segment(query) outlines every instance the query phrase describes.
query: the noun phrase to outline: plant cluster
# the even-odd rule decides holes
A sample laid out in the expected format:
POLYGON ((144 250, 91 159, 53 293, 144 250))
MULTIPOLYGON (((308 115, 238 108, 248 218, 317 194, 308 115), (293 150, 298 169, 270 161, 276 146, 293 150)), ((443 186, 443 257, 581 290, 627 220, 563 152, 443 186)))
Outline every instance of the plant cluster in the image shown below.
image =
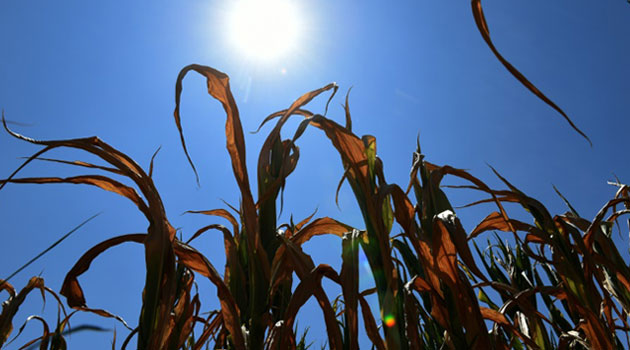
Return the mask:
MULTIPOLYGON (((89 269, 92 260, 110 248, 128 241, 144 245, 146 277, 139 321, 122 343, 123 350, 134 336, 139 349, 304 349, 308 346, 296 328, 296 315, 310 297, 316 298, 326 325, 328 346, 333 349, 358 349, 360 326, 376 349, 608 349, 630 347, 630 269, 611 238, 617 218, 630 212, 628 186, 617 183, 618 191, 590 221, 579 216, 572 206, 568 213, 554 216, 538 201, 526 195, 495 171, 507 189, 495 190, 466 171, 425 161, 419 146, 414 154, 409 183, 403 186, 387 182, 374 137, 354 135, 347 95, 345 106, 345 126, 304 108, 311 100, 328 91, 331 100, 338 88, 334 83, 302 95, 289 108, 269 115, 260 126, 276 121, 259 152, 256 188, 252 188, 245 159, 245 141, 238 109, 225 74, 210 67, 192 64, 182 69, 177 79, 174 117, 186 155, 196 175, 195 166, 187 151, 179 112, 183 78, 192 71, 206 77, 208 93, 222 105, 226 115, 226 140, 233 173, 239 189, 240 206, 193 212, 222 220, 229 225, 213 223, 199 229, 184 242, 170 223, 152 178, 153 158, 148 170, 143 169, 131 157, 96 137, 47 141, 34 140, 11 131, 3 117, 4 127, 12 136, 43 147, 0 184, 0 189, 8 183, 67 183, 93 185, 131 200, 149 223, 146 233, 113 237, 85 251, 65 278, 60 293, 74 311, 68 314, 59 297, 36 276, 18 293, 8 282, 0 280, 0 290, 9 294, 0 314, 0 346, 6 344, 13 329, 13 318, 29 292, 36 290, 53 295, 60 307, 54 332, 43 318, 34 315, 26 321, 39 320, 45 328, 42 336, 27 343, 24 348, 39 342, 40 349, 64 349, 69 319, 78 311, 118 318, 110 312, 88 306, 78 278, 89 269), (279 202, 287 178, 295 170, 299 157, 298 139, 311 127, 320 128, 339 154, 344 171, 342 181, 351 185, 365 225, 359 229, 332 218, 310 216, 298 222, 278 223, 279 202), (481 192, 487 198, 471 204, 492 203, 497 207, 469 233, 463 227, 440 184, 446 176, 462 179, 468 184, 458 187, 481 192), (340 236, 342 265, 339 271, 326 264, 317 265, 301 246, 315 235, 340 236), (37 158, 100 171, 108 175, 85 175, 69 177, 16 177, 20 170, 37 158), (212 229, 223 234, 226 262, 222 275, 192 241, 212 229), (204 314, 194 278, 206 278, 216 286, 220 309, 204 314), (107 165, 43 158, 48 151, 60 148, 76 149, 95 155, 107 165), (376 287, 364 291, 359 288, 359 250, 365 253, 376 287), (506 210, 505 203, 517 203, 531 215, 533 224, 514 219, 506 210), (281 131, 288 119, 295 116, 303 118, 291 139, 282 139, 281 131), (510 236, 510 240, 497 239, 479 248, 480 235, 490 230, 510 236), (324 278, 340 286, 341 296, 330 296, 321 284, 324 278), (365 297, 375 293, 380 310, 372 311, 365 297)), ((498 53, 491 41, 479 0, 472 0, 473 14, 483 38, 504 66, 532 92, 563 115, 573 128, 585 137, 560 108, 555 105, 498 53)))
MULTIPOLYGON (((269 115, 260 126, 277 119, 260 151, 257 170, 258 200, 254 200, 245 161, 245 142, 237 107, 230 91, 228 75, 206 66, 191 65, 184 68, 177 77, 175 119, 186 151, 179 110, 182 81, 190 70, 206 77, 209 94, 221 103, 227 115, 226 128, 227 147, 240 193, 241 207, 194 212, 227 220, 228 226, 214 223, 199 229, 185 242, 177 237, 151 178, 153 165, 146 171, 128 156, 96 137, 42 142, 15 133, 5 126, 12 136, 44 147, 25 161, 1 186, 11 183, 70 183, 96 186, 128 198, 143 213, 149 223, 146 234, 131 234, 111 238, 86 251, 67 275, 60 292, 72 309, 117 317, 106 311, 88 307, 78 279, 101 252, 127 241, 145 245, 146 279, 139 322, 122 344, 123 349, 134 335, 140 349, 200 349, 212 344, 215 348, 254 349, 305 348, 304 336, 298 341, 295 324, 297 313, 309 298, 314 297, 322 310, 330 349, 358 349, 359 311, 366 334, 377 349, 456 349, 517 348, 542 349, 623 348, 620 334, 628 334, 627 314, 630 310, 630 271, 612 240, 613 223, 630 210, 628 187, 624 185, 590 222, 573 211, 553 217, 541 203, 523 193, 496 172, 508 189, 496 191, 465 171, 427 162, 417 147, 407 188, 387 182, 374 137, 354 135, 346 96, 345 127, 320 114, 311 113, 303 107, 321 93, 338 91, 334 83, 302 95, 287 109, 269 115), (321 129, 339 154, 344 170, 343 180, 350 184, 366 225, 360 230, 329 217, 307 218, 297 223, 278 223, 278 199, 299 158, 298 138, 310 127, 321 129), (63 178, 53 177, 18 178, 14 176, 25 166, 55 148, 75 148, 95 155, 109 165, 53 160, 75 166, 100 170, 112 175, 86 175, 63 178), (498 207, 471 231, 466 233, 440 185, 446 175, 462 179, 469 184, 462 187, 486 193, 487 198, 470 205, 491 202, 498 207), (341 237, 342 263, 340 272, 325 264, 316 265, 301 246, 315 235, 332 234, 341 237), (191 241, 210 230, 218 230, 223 234, 226 258, 223 276, 191 241), (202 305, 193 285, 195 278, 207 278, 216 286, 221 308, 202 318, 202 305), (366 254, 376 288, 359 290, 359 248, 366 254), (508 244, 498 238, 480 251, 475 238, 485 231, 509 232, 514 240, 508 244), (518 203, 533 216, 534 225, 510 218, 503 204, 518 203), (281 139, 281 129, 291 116, 303 117, 292 139, 281 139), (342 296, 333 299, 322 286, 322 278, 340 285, 342 296), (374 316, 365 298, 374 292, 379 300, 378 318, 374 316), (199 335, 193 331, 198 324, 203 329, 199 335), (293 274, 300 279, 293 289, 293 274), (471 246, 480 258, 476 261, 471 246), (114 180, 115 175, 127 181, 114 180)), ((37 289, 54 294, 36 277, 18 294, 7 282, 1 285, 10 295, 0 317, 0 341, 5 342, 11 332, 13 316, 29 291, 37 289)), ((62 313, 53 333, 43 319, 33 316, 45 325, 40 348, 64 348, 63 332, 70 316, 62 313)))

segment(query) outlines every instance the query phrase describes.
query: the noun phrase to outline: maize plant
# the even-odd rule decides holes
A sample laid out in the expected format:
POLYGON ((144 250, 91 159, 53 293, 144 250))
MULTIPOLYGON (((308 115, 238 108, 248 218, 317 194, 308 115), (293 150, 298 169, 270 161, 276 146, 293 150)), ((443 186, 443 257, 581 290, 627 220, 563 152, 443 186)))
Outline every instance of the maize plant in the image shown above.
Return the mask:
MULTIPOLYGON (((39 315, 30 316, 23 325, 35 319, 43 325, 42 335, 23 344, 22 348, 66 349, 65 336, 83 327, 103 331, 90 325, 70 327, 69 319, 79 311, 120 320, 130 330, 119 347, 125 350, 134 339, 138 349, 307 349, 306 332, 299 336, 297 314, 311 297, 316 300, 326 326, 326 345, 332 349, 357 350, 362 331, 376 349, 609 349, 630 348, 630 268, 611 237, 621 217, 630 213, 629 188, 617 181, 617 192, 590 221, 580 216, 560 192, 570 211, 554 216, 538 201, 528 196, 493 169, 506 189, 493 189, 467 171, 426 161, 419 144, 413 155, 408 184, 388 183, 384 163, 378 156, 376 137, 352 132, 352 119, 347 94, 343 110, 345 126, 327 117, 328 106, 339 88, 333 83, 302 95, 288 107, 266 117, 258 129, 275 122, 259 152, 254 189, 246 165, 245 139, 239 112, 226 74, 208 66, 193 64, 181 69, 176 81, 174 119, 186 158, 199 181, 194 161, 187 150, 180 109, 183 82, 188 73, 198 73, 206 79, 208 94, 223 106, 226 144, 241 205, 206 209, 192 208, 186 213, 204 215, 210 222, 192 232, 186 241, 176 234, 152 177, 155 153, 147 170, 141 167, 131 157, 97 137, 56 140, 38 140, 13 132, 3 114, 3 126, 12 137, 41 147, 0 184, 42 184, 65 183, 95 186, 130 200, 147 220, 146 231, 109 238, 85 251, 68 272, 59 292, 73 311, 68 314, 59 296, 35 276, 19 293, 7 280, 0 280, 0 291, 8 294, 0 315, 0 347, 12 344, 15 315, 29 293, 36 290, 53 295, 59 306, 55 330, 39 315), (314 127, 322 131, 340 157, 341 183, 349 183, 363 218, 363 227, 352 227, 339 218, 309 216, 297 222, 278 223, 286 181, 298 166, 300 137, 314 127), (91 262, 108 249, 129 241, 144 246, 145 278, 141 311, 137 322, 127 322, 111 312, 89 305, 78 278, 89 270, 91 262), (486 197, 467 206, 492 203, 496 208, 467 233, 446 195, 445 186, 481 193, 486 197), (326 263, 317 265, 301 246, 317 235, 339 236, 342 263, 339 272, 326 263), (21 170, 37 159, 85 169, 87 174, 69 177, 18 177, 21 170), (222 233, 226 260, 222 274, 193 240, 212 230, 222 233), (215 286, 220 308, 212 311, 203 306, 194 280, 206 278, 215 286), (100 164, 45 158, 49 150, 74 149, 98 157, 100 164), (374 281, 374 288, 360 290, 359 252, 364 252, 374 281), (330 94, 323 114, 309 111, 306 104, 323 94, 330 94), (531 224, 517 219, 506 210, 506 203, 520 205, 532 219, 531 224), (291 139, 283 139, 280 132, 291 117, 302 118, 291 139), (341 295, 332 295, 323 286, 323 278, 341 287, 341 295), (444 177, 457 178, 466 185, 443 186, 444 177), (371 310, 367 297, 375 293, 379 310, 371 310)), ((531 92, 562 115, 575 131, 591 142, 569 117, 499 53, 492 41, 480 0, 471 0, 472 12, 481 36, 502 65, 531 92)))

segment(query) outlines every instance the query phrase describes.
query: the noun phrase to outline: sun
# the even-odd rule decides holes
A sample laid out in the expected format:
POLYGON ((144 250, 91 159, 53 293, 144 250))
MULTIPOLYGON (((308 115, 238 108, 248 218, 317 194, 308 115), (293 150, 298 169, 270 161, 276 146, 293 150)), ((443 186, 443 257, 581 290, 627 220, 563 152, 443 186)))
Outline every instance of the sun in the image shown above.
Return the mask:
POLYGON ((239 0, 234 3, 233 7, 229 12, 229 41, 242 53, 254 59, 267 61, 280 58, 295 51, 299 40, 300 32, 300 23, 296 7, 294 2, 287 0, 239 0))

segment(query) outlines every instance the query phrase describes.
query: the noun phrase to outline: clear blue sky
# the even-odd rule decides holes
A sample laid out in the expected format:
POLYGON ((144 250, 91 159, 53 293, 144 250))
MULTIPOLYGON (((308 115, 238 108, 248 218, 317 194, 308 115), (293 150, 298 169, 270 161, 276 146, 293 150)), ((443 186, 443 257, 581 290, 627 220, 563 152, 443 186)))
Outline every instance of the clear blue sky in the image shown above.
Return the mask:
MULTIPOLYGON (((12 128, 33 138, 54 139, 97 135, 146 166, 158 145, 163 147, 156 160, 154 178, 164 200, 171 223, 187 236, 210 219, 181 216, 183 211, 224 207, 220 199, 238 204, 238 193, 225 147, 224 115, 220 105, 205 94, 205 80, 191 75, 184 83, 182 115, 190 152, 200 171, 201 189, 196 186, 194 176, 185 159, 172 117, 175 79, 180 69, 190 63, 209 65, 230 75, 245 131, 253 131, 267 114, 286 107, 303 93, 336 80, 341 92, 331 105, 329 117, 343 121, 342 103, 345 91, 353 85, 350 101, 356 134, 374 134, 388 181, 406 184, 417 133, 428 161, 467 169, 490 185, 501 186, 485 163, 489 163, 526 193, 540 200, 556 214, 566 210, 550 185, 555 184, 583 216, 590 219, 616 190, 605 183, 616 175, 623 181, 630 181, 627 135, 630 123, 630 5, 624 0, 586 1, 483 1, 493 40, 503 55, 564 110, 595 144, 592 148, 554 111, 519 84, 494 57, 477 31, 468 1, 416 1, 387 6, 375 1, 299 1, 306 28, 299 51, 265 64, 246 58, 226 42, 227 30, 222 24, 225 1, 192 1, 96 2, 3 1, 0 5, 0 105, 9 120, 29 124, 12 128)), ((32 275, 42 274, 48 286, 58 291, 65 275, 84 250, 112 236, 145 231, 148 223, 129 201, 95 188, 72 185, 9 185, 0 192, 0 218, 2 238, 0 249, 0 275, 4 277, 90 215, 103 210, 103 214, 10 282, 20 289, 32 275)), ((321 131, 311 129, 299 142, 302 158, 287 183, 283 220, 304 218, 317 208, 319 216, 330 216, 361 228, 363 223, 349 188, 345 185, 340 196, 341 212, 334 206, 334 190, 343 172, 339 158, 321 131)), ((128 243, 101 256, 81 279, 89 306, 108 309, 137 325, 144 271, 143 247, 128 243)), ((4 178, 37 148, 0 133, 0 178, 4 178)), ((319 237, 303 246, 317 263, 340 264, 340 243, 337 237, 319 237)), ((222 239, 210 233, 195 244, 222 271, 224 262, 222 239)), ((300 328, 315 319, 309 337, 318 346, 325 338, 319 310, 311 303, 300 314, 300 328)), ((69 348, 108 349, 111 333, 73 335, 69 348)), ((54 164, 40 163, 29 166, 22 176, 62 176, 86 172, 54 164)), ((269 128, 257 135, 245 135, 252 182, 259 149, 269 128)), ((471 229, 487 209, 458 211, 466 227, 471 229)), ((214 288, 200 278, 199 285, 207 300, 204 311, 217 306, 214 288)), ((41 304, 33 293, 16 320, 41 311, 41 304)), ((88 315, 78 315, 73 324, 88 322, 111 328, 115 322, 88 315)), ((453 192, 450 200, 457 206, 479 198, 477 194, 453 192)), ((71 160, 94 160, 78 152, 57 152, 54 156, 71 160)), ((29 325, 22 343, 40 332, 39 324, 29 325)), ((44 313, 54 320, 54 306, 50 299, 44 313)), ((310 108, 322 113, 324 97, 310 108)), ((627 252, 627 240, 619 241, 620 251, 627 252)), ((119 342, 127 333, 118 324, 119 342)), ((361 286, 369 286, 368 275, 361 286)))

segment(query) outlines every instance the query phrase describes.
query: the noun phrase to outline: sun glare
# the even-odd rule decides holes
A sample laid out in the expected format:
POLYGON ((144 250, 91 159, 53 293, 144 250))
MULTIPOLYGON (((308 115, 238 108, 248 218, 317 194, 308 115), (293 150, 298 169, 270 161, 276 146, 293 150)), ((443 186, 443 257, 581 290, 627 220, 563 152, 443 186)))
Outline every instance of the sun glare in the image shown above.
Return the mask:
POLYGON ((268 60, 275 59, 287 54, 294 50, 298 40, 300 28, 294 3, 288 0, 238 0, 230 11, 229 20, 230 42, 234 45, 243 53, 255 59, 268 60))

